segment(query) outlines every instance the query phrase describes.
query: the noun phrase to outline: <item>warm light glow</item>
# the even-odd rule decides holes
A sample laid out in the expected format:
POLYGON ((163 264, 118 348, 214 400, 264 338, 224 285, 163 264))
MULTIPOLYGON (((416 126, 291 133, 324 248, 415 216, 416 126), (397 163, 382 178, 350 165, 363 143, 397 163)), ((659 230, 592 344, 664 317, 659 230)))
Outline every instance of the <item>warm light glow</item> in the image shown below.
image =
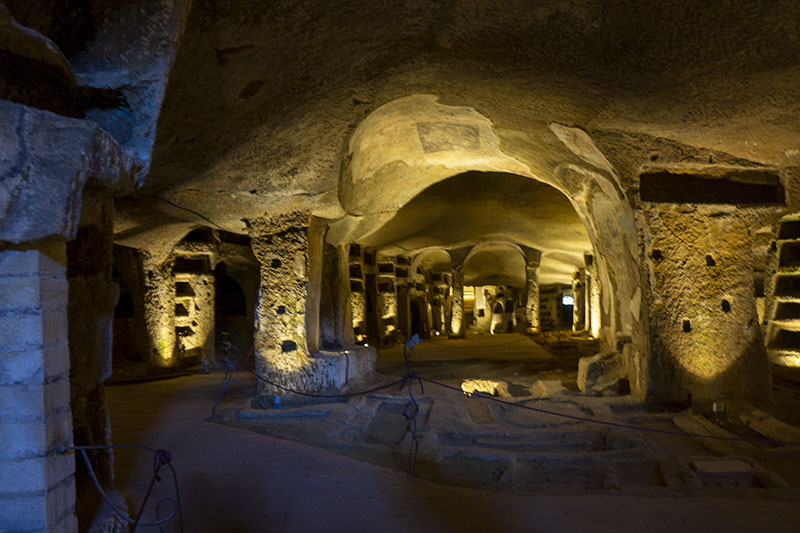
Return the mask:
POLYGON ((563 295, 561 301, 562 305, 567 306, 573 306, 574 304, 574 297, 570 295, 563 295))
POLYGON ((771 358, 773 363, 783 366, 787 367, 800 368, 800 354, 783 352, 779 354, 775 355, 771 358))
POLYGON ((466 396, 468 397, 477 392, 488 394, 494 396, 508 396, 508 388, 506 383, 498 381, 485 379, 475 379, 473 380, 465 380, 462 382, 461 389, 466 396))

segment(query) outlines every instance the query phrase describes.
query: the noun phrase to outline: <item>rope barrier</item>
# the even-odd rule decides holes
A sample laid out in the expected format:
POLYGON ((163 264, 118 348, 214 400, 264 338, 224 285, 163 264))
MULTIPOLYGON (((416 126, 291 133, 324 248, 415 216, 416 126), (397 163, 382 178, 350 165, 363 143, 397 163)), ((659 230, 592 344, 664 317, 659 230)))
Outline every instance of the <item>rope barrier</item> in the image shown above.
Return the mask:
MULTIPOLYGON (((764 438, 749 438, 702 434, 691 433, 632 425, 622 423, 596 419, 552 411, 545 409, 533 407, 515 402, 500 399, 479 391, 468 394, 468 398, 474 396, 498 403, 540 413, 568 419, 624 429, 678 436, 749 443, 764 442, 764 438)), ((414 374, 414 377, 422 381, 450 390, 465 394, 461 389, 453 386, 414 374)), ((800 446, 800 442, 778 441, 766 437, 766 440, 778 445, 791 446, 800 446)))
POLYGON ((365 390, 347 393, 331 394, 310 393, 296 390, 279 384, 272 381, 252 370, 248 368, 237 358, 230 353, 225 355, 236 364, 242 370, 252 375, 257 379, 266 383, 278 389, 289 393, 307 397, 318 398, 326 398, 331 399, 346 398, 364 395, 391 388, 404 383, 404 378, 399 379, 383 385, 381 385, 365 390))
POLYGON ((211 416, 214 417, 218 406, 222 401, 223 397, 236 382, 233 378, 232 372, 233 374, 234 367, 231 361, 231 355, 237 351, 237 348, 230 343, 230 341, 226 340, 222 342, 221 348, 224 353, 226 353, 226 357, 222 360, 224 364, 224 376, 222 381, 218 387, 217 394, 217 400, 212 407, 211 412, 211 416))
POLYGON ((179 517, 180 531, 183 532, 183 523, 181 503, 177 474, 171 463, 171 455, 168 451, 161 449, 155 449, 141 445, 88 445, 59 448, 58 452, 64 454, 70 451, 76 451, 80 453, 95 487, 102 498, 116 516, 131 525, 133 533, 139 527, 157 527, 163 532, 162 525, 173 519, 176 515, 179 517), (142 449, 153 453, 153 475, 144 498, 135 519, 131 519, 126 512, 116 507, 111 501, 98 480, 86 450, 98 450, 100 449, 142 449), (161 498, 156 504, 156 520, 148 523, 141 523, 141 519, 155 483, 161 480, 159 473, 162 466, 167 466, 170 470, 172 475, 175 489, 175 498, 167 497, 161 498), (167 516, 161 519, 160 512, 161 506, 168 502, 174 505, 174 510, 167 516))
MULTIPOLYGON (((408 475, 415 475, 419 446, 422 436, 417 427, 416 418, 419 412, 419 403, 413 394, 412 385, 415 379, 420 384, 420 393, 424 394, 423 382, 466 395, 462 389, 451 385, 418 375, 412 368, 410 358, 416 346, 422 342, 417 334, 407 339, 403 347, 403 355, 406 365, 406 374, 403 378, 384 385, 358 392, 335 394, 319 394, 302 392, 278 384, 247 368, 234 355, 228 354, 228 357, 245 370, 260 380, 278 389, 303 396, 319 398, 344 398, 368 394, 400 385, 400 390, 407 386, 409 397, 409 401, 404 409, 403 414, 408 421, 408 430, 411 435, 408 475)), ((566 419, 628 430, 676 436, 723 441, 749 443, 762 443, 766 440, 776 445, 791 446, 800 446, 800 442, 779 441, 768 438, 751 438, 693 433, 640 426, 568 414, 501 399, 479 391, 467 394, 467 397, 476 397, 508 406, 566 419)), ((223 383, 228 378, 228 368, 223 383)), ((511 344, 520 340, 515 340, 505 344, 511 344)))
MULTIPOLYGON (((404 409, 403 414, 409 422, 408 429, 411 435, 411 440, 409 449, 408 466, 408 472, 410 476, 416 475, 416 466, 419 448, 419 442, 421 438, 417 430, 417 425, 416 418, 419 413, 419 404, 414 397, 412 388, 413 382, 413 372, 411 367, 410 356, 413 354, 415 346, 420 342, 419 336, 415 334, 407 340, 403 347, 403 354, 407 367, 407 375, 404 379, 404 385, 407 381, 408 388, 409 400, 404 409)), ((420 394, 424 394, 424 388, 422 384, 422 380, 418 379, 420 387, 420 394)))

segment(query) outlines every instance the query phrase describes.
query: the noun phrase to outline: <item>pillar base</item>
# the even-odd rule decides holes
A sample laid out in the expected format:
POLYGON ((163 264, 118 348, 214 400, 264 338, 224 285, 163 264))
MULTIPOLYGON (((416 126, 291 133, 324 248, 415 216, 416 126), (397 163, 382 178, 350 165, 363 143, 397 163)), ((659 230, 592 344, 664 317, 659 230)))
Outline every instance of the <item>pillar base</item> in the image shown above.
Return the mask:
MULTIPOLYGON (((267 374, 268 379, 282 386, 305 393, 326 394, 335 394, 369 387, 374 380, 377 363, 377 350, 373 347, 355 345, 336 351, 320 351, 310 354, 301 370, 293 372, 272 371, 267 374)), ((263 382, 258 395, 271 401, 272 396, 278 395, 299 405, 306 403, 314 398, 291 393, 263 382)))

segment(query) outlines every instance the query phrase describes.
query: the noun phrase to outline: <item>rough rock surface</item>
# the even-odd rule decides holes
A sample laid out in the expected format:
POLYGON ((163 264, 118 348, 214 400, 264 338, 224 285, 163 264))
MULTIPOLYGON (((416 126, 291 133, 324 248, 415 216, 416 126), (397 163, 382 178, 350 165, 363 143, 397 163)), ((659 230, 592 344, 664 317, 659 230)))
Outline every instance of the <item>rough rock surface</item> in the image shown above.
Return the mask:
POLYGON ((619 391, 619 381, 628 377, 620 352, 610 352, 602 353, 589 357, 584 357, 579 360, 577 383, 579 389, 583 392, 598 395, 616 395, 619 391))
POLYGON ((48 237, 74 238, 78 229, 84 188, 91 179, 112 193, 128 192, 135 187, 140 177, 136 161, 122 151, 117 142, 94 123, 65 117, 0 100, 0 143, 3 147, 0 169, 0 240, 11 243, 31 242, 48 237))

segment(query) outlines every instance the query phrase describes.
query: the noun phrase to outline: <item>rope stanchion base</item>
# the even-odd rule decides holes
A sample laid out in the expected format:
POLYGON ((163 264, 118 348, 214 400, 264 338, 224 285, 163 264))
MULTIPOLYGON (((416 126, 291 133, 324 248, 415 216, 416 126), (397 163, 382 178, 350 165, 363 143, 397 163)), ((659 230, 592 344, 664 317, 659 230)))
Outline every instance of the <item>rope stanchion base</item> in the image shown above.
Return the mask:
POLYGON ((168 451, 161 449, 155 449, 140 445, 94 445, 90 446, 75 446, 58 449, 58 453, 78 452, 81 456, 96 489, 103 500, 116 516, 124 522, 130 525, 132 533, 141 527, 157 527, 162 531, 162 526, 172 520, 177 515, 179 519, 180 531, 183 532, 183 519, 177 474, 171 463, 171 455, 168 451), (135 519, 130 518, 126 510, 119 509, 112 501, 101 485, 95 473, 87 452, 89 450, 100 450, 102 449, 141 449, 153 453, 153 474, 146 493, 136 515, 135 519), (168 466, 172 475, 175 492, 175 498, 167 497, 162 498, 156 503, 155 510, 156 520, 151 522, 141 522, 148 501, 156 482, 160 482, 159 472, 163 466, 168 466), (160 509, 162 505, 168 503, 172 504, 174 508, 170 514, 162 518, 160 509))

